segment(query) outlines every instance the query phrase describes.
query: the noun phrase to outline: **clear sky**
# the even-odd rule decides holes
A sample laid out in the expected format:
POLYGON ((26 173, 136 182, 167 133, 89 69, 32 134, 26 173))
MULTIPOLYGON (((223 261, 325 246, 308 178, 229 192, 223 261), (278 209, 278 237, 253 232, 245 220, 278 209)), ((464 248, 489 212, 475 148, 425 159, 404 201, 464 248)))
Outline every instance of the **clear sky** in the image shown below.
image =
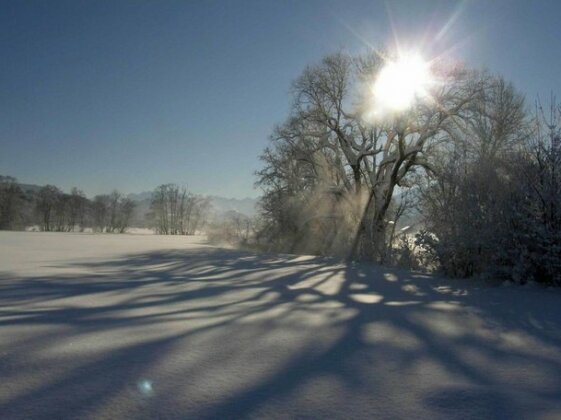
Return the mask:
POLYGON ((50 1, 0 0, 0 174, 16 176, 21 182, 58 185, 66 190, 78 185, 90 196, 116 188, 126 192, 142 192, 169 181, 188 185, 196 192, 234 197, 257 196, 259 191, 253 189, 254 172, 260 165, 258 158, 274 125, 283 121, 288 113, 290 84, 307 64, 316 62, 324 55, 341 49, 355 53, 373 46, 391 45, 395 37, 411 45, 423 41, 435 51, 444 51, 474 67, 484 67, 504 75, 533 101, 537 94, 548 98, 551 91, 561 94, 561 1, 332 1, 218 1, 188 0, 50 1))

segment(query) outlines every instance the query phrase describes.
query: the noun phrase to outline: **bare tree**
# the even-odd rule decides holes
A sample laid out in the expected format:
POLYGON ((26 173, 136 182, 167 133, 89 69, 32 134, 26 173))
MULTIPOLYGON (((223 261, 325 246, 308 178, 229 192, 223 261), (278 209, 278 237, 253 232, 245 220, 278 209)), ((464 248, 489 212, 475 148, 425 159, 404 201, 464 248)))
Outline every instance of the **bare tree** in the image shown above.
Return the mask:
POLYGON ((109 217, 108 224, 105 231, 111 232, 115 232, 119 230, 119 218, 120 202, 122 198, 122 194, 115 190, 108 196, 108 209, 109 217))
MULTIPOLYGON (((308 67, 293 86, 294 104, 289 121, 277 131, 284 144, 280 156, 271 156, 271 150, 265 152, 264 159, 272 163, 270 169, 260 173, 262 184, 271 185, 271 177, 281 176, 288 180, 294 167, 305 167, 307 172, 317 179, 312 182, 316 187, 320 157, 329 164, 331 188, 326 188, 354 202, 355 219, 359 220, 351 253, 383 261, 385 256, 387 220, 386 216, 395 190, 416 167, 430 168, 426 152, 432 145, 457 132, 465 108, 481 89, 484 80, 460 68, 447 68, 435 66, 433 70, 440 82, 431 87, 430 100, 418 100, 405 112, 378 120, 368 118, 368 108, 373 99, 364 94, 385 64, 387 59, 377 54, 356 58, 340 53, 325 58, 320 64, 308 67), (282 155, 289 156, 286 168, 279 173, 280 166, 274 164, 283 161, 282 155), (289 160, 309 161, 305 166, 289 160), (348 196, 352 191, 354 198, 348 196)), ((291 192, 287 188, 284 192, 290 196, 291 192)), ((298 180, 300 184, 306 184, 305 180, 298 180)))
POLYGON ((171 214, 174 210, 170 204, 171 198, 175 196, 178 190, 177 186, 173 184, 164 184, 157 187, 154 191, 152 197, 151 208, 154 214, 156 226, 155 227, 157 232, 161 234, 174 234, 174 226, 172 226, 172 218, 175 217, 171 214))
POLYGON ((101 232, 114 233, 124 233, 129 225, 135 206, 133 201, 125 197, 119 192, 115 190, 110 195, 99 195, 95 196, 91 206, 94 230, 101 232))
POLYGON ((70 202, 71 196, 62 192, 61 192, 58 197, 54 205, 53 230, 60 232, 70 231, 70 222, 69 218, 70 214, 70 202))
POLYGON ((75 187, 71 191, 68 207, 69 214, 68 217, 68 231, 73 231, 78 225, 82 232, 86 225, 86 214, 88 206, 88 200, 83 192, 75 187))
POLYGON ((14 177, 0 175, 0 230, 16 229, 15 228, 21 215, 23 203, 23 192, 17 183, 17 181, 14 177))
POLYGON ((499 77, 484 75, 486 82, 484 87, 467 106, 459 130, 446 142, 446 146, 434 152, 432 170, 425 182, 419 182, 422 214, 428 234, 423 237, 424 245, 434 253, 446 274, 456 276, 468 276, 483 272, 493 265, 497 267, 501 264, 495 257, 500 249, 499 240, 510 228, 506 220, 509 216, 508 194, 513 193, 517 188, 508 181, 514 179, 510 162, 517 159, 527 142, 530 132, 522 96, 509 84, 499 77))
POLYGON ((40 189, 37 195, 36 210, 39 216, 42 230, 47 231, 51 231, 54 227, 53 225, 54 221, 55 209, 60 200, 63 192, 55 186, 51 185, 46 185, 40 189))
POLYGON ((191 194, 189 193, 184 200, 184 211, 182 212, 181 225, 182 226, 181 233, 187 235, 192 235, 196 234, 198 230, 202 229, 206 223, 208 214, 211 206, 209 199, 198 195, 191 194))
POLYGON ((487 79, 485 89, 481 89, 470 103, 466 110, 465 117, 462 121, 465 130, 459 142, 464 147, 471 160, 490 160, 503 157, 507 154, 519 150, 530 133, 528 129, 523 95, 517 92, 511 83, 507 83, 502 77, 494 77, 490 75, 484 75, 487 79))
POLYGON ((108 195, 98 195, 95 196, 91 205, 92 214, 93 222, 93 227, 94 231, 104 232, 109 222, 109 207, 110 199, 108 195))
POLYGON ((136 205, 131 199, 127 198, 121 198, 119 205, 119 216, 118 220, 117 229, 119 233, 124 233, 129 226, 136 205))
POLYGON ((151 210, 155 221, 155 227, 158 233, 174 235, 180 234, 185 235, 192 235, 204 224, 210 204, 208 199, 202 197, 191 193, 184 187, 180 187, 174 184, 164 184, 157 187, 152 196, 151 210))
POLYGON ((532 139, 525 152, 521 153, 513 165, 511 177, 519 183, 507 207, 511 210, 511 223, 517 227, 509 232, 511 265, 514 265, 513 278, 517 280, 530 279, 556 285, 561 285, 561 151, 560 143, 561 133, 561 106, 557 105, 552 94, 549 116, 546 116, 540 104, 535 120, 535 128, 532 139))

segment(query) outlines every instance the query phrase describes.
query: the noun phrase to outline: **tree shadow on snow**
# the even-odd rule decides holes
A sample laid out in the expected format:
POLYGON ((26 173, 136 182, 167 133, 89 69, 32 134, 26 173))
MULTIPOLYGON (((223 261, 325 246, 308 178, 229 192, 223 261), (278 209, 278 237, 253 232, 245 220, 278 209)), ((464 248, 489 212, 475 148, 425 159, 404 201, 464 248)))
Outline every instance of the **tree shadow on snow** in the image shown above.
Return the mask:
POLYGON ((60 267, 75 269, 75 274, 19 278, 7 273, 0 275, 0 384, 0 412, 4 418, 80 418, 89 417, 182 418, 313 417, 366 418, 411 417, 520 418, 543 415, 561 415, 560 300, 557 292, 486 287, 361 263, 343 263, 326 258, 285 255, 258 255, 232 250, 201 248, 195 250, 144 253, 119 259, 60 267))

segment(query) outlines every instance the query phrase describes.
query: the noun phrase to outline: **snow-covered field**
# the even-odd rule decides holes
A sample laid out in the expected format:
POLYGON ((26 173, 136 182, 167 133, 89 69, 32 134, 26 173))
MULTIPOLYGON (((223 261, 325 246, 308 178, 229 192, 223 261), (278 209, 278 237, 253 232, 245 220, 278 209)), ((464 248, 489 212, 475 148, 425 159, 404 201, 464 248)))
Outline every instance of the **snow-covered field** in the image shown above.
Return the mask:
POLYGON ((442 418, 561 418, 561 292, 537 288, 493 287, 462 281, 455 282, 364 264, 343 264, 322 258, 261 255, 210 247, 195 238, 148 235, 106 235, 0 232, 0 419, 63 418, 151 419, 236 418, 442 418))

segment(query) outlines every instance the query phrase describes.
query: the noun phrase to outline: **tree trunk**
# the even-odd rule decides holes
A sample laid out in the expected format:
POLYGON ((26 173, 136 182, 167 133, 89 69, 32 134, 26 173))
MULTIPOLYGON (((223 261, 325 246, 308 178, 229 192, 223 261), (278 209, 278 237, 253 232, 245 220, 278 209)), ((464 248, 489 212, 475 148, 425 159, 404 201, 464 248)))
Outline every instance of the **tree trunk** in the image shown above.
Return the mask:
POLYGON ((371 225, 372 215, 374 207, 373 193, 370 191, 366 203, 362 209, 362 214, 360 214, 360 222, 357 229, 349 255, 349 259, 360 258, 368 259, 372 257, 371 241, 372 234, 371 225))
POLYGON ((393 192, 393 188, 392 191, 385 191, 380 199, 376 200, 376 195, 373 190, 369 193, 369 197, 365 206, 357 232, 354 239, 350 254, 350 258, 357 258, 371 260, 380 263, 384 263, 386 256, 386 227, 387 223, 385 219, 393 192))
POLYGON ((355 190, 357 195, 360 196, 362 184, 360 165, 361 164, 356 164, 358 165, 351 165, 351 166, 353 173, 353 177, 355 185, 355 190))
POLYGON ((375 261, 381 264, 385 263, 387 250, 386 247, 386 222, 384 218, 386 212, 381 209, 376 209, 378 210, 371 225, 372 227, 372 240, 373 256, 375 261))

